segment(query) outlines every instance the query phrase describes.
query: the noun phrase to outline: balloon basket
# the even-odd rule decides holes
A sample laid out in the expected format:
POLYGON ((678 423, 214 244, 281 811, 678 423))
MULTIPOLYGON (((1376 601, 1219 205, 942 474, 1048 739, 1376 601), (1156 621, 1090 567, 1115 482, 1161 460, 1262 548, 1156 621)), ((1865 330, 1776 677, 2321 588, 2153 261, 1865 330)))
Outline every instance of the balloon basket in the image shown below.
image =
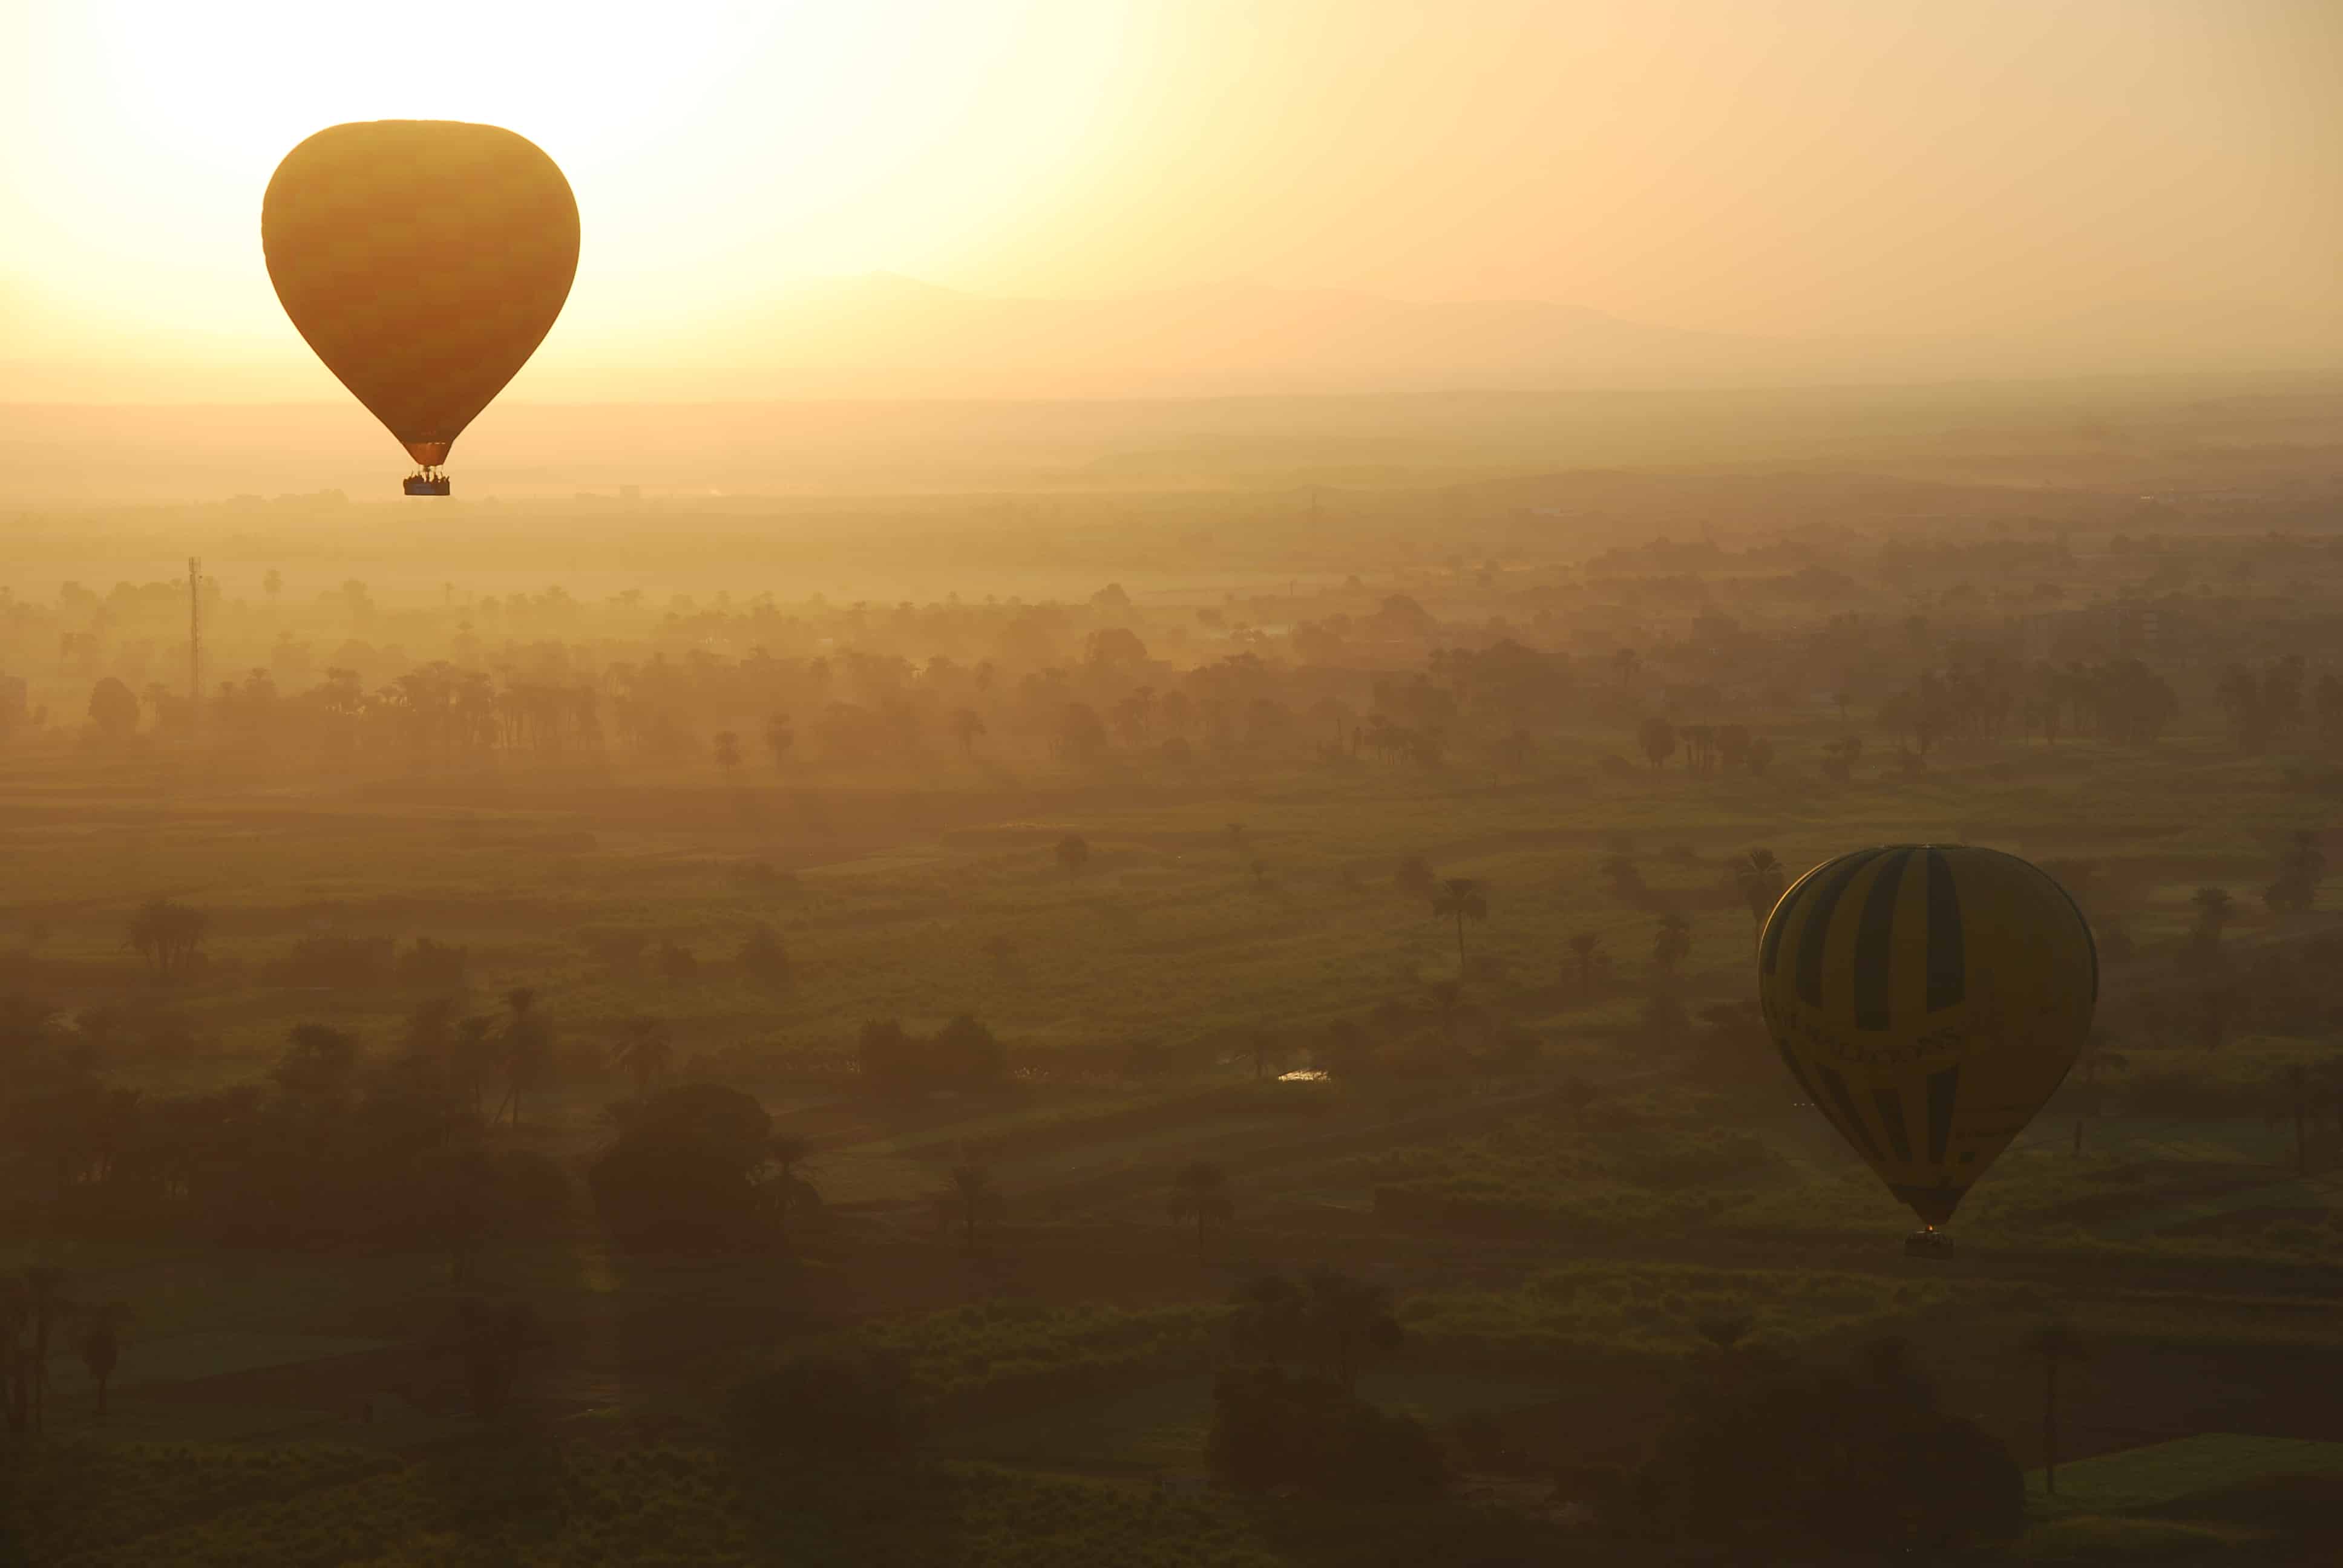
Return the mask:
POLYGON ((445 476, 431 476, 418 473, 407 478, 403 483, 404 494, 410 497, 422 496, 447 497, 451 494, 450 480, 445 476))
POLYGON ((1905 1241, 1904 1250, 1906 1256, 1940 1261, 1948 1259, 1955 1251, 1951 1237, 1932 1228, 1909 1234, 1905 1241))

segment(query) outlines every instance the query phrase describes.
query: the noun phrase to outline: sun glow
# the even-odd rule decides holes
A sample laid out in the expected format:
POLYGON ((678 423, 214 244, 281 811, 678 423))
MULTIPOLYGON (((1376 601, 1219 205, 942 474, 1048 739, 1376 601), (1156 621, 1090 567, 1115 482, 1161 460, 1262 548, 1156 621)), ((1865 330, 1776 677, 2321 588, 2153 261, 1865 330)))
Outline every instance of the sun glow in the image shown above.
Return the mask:
POLYGON ((308 134, 337 122, 388 117, 472 119, 516 129, 552 155, 577 190, 587 239, 563 342, 632 337, 792 275, 948 267, 955 250, 1051 195, 1052 173, 1081 155, 1114 71, 1119 31, 1110 6, 965 6, 940 0, 799 0, 793 4, 410 4, 390 8, 291 0, 205 5, 117 2, 41 13, 39 51, 63 65, 25 84, 41 156, 17 172, 26 250, 73 258, 62 275, 68 302, 149 327, 236 337, 281 325, 257 256, 259 196, 278 159, 308 134))
MULTIPOLYGON (((1949 339, 2075 366, 2331 362, 2343 337, 2343 216, 2333 150, 2343 146, 2343 12, 2330 0, 2159 0, 2066 7, 2028 0, 0 0, 0 390, 172 384, 171 397, 333 396, 282 319, 258 257, 259 196, 284 153, 326 125, 378 117, 458 117, 508 126, 551 154, 578 193, 584 246, 569 307, 516 392, 583 397, 641 396, 645 376, 672 375, 668 396, 709 397, 709 369, 860 374, 927 344, 920 289, 862 288, 872 313, 789 317, 789 283, 880 270, 977 295, 1067 301, 1237 283, 1440 301, 1549 301, 1674 329, 1807 341, 1949 339)), ((1231 334, 1234 374, 1277 356, 1280 322, 1231 334)), ((999 369, 1017 371, 1025 343, 1012 325, 997 334, 999 369)), ((812 313, 852 292, 807 289, 812 313)))

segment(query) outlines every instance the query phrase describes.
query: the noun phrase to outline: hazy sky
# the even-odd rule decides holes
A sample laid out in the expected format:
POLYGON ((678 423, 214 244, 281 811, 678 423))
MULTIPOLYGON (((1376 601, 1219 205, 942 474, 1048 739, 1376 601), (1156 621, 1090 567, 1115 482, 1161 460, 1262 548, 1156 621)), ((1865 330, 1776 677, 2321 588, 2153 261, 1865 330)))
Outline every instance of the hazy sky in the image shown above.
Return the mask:
POLYGON ((329 0, 0 0, 0 360, 296 359, 305 352, 277 310, 256 240, 260 195, 279 156, 333 122, 394 116, 488 120, 530 136, 565 167, 582 207, 585 260, 548 361, 624 368, 806 276, 886 270, 982 294, 1087 297, 1227 281, 1365 291, 1417 300, 1547 299, 1669 326, 1754 334, 2107 334, 2150 318, 2202 344, 2208 362, 2286 346, 2343 362, 2343 3, 2330 0, 822 0, 336 4, 329 0))

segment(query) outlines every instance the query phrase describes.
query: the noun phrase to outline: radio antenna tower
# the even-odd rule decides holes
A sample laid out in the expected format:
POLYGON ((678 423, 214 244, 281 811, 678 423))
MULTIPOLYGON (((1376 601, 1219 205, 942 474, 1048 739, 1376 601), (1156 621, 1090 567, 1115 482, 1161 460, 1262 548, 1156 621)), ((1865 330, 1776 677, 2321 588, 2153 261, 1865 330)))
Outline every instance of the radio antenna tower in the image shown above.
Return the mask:
POLYGON ((197 558, 188 558, 189 618, 188 659, 189 703, 188 727, 190 737, 194 736, 200 714, 201 691, 200 678, 200 563, 197 558))

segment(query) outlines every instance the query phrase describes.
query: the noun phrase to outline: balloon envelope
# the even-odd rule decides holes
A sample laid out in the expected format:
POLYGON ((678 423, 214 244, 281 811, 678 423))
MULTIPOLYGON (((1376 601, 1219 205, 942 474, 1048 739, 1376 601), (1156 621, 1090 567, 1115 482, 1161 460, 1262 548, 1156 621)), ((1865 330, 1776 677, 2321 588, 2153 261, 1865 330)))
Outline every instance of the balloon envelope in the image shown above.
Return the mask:
POLYGON ((2096 949, 2087 923, 2066 892, 2045 872, 2017 857, 1968 846, 1898 845, 1858 850, 1819 865, 1785 892, 1767 920, 1758 945, 1759 990, 1765 1024, 1790 1073, 1815 1105, 1901 1200, 1932 1227, 1946 1222, 1968 1189, 2063 1082, 2088 1030, 2098 989, 2096 949))
POLYGON ((575 275, 580 234, 576 203, 567 181, 549 157, 527 139, 499 127, 458 122, 392 120, 338 125, 314 135, 286 156, 263 198, 262 236, 269 276, 290 319, 329 369, 427 467, 443 462, 454 439, 523 366, 558 317, 575 275))

